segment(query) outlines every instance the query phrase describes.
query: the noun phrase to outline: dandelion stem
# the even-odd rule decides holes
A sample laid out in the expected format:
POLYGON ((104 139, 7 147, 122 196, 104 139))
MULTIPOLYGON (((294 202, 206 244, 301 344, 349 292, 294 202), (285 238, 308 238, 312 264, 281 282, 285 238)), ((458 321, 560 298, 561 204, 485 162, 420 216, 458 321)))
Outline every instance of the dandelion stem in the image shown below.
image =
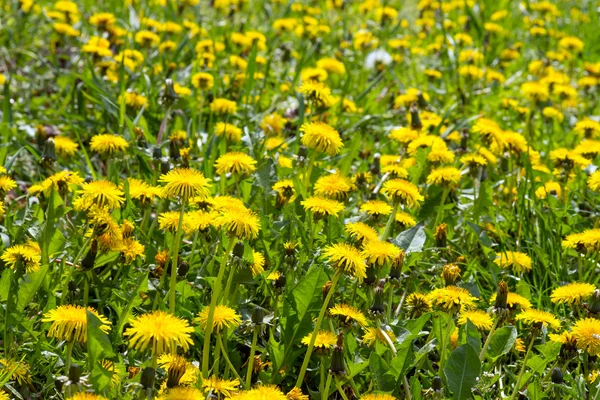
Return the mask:
POLYGON ((530 342, 526 353, 517 379, 511 396, 510 399, 511 400, 515 399, 515 396, 519 393, 520 383, 525 371, 527 362, 529 357, 536 338, 536 334, 532 334, 532 337, 530 342))
POLYGON ((392 234, 396 216, 399 208, 400 203, 396 202, 394 205, 392 212, 386 224, 385 231, 381 234, 380 239, 381 241, 385 241, 392 234))
POLYGON ((181 240, 183 220, 185 210, 185 206, 187 202, 187 198, 185 196, 182 200, 177 230, 173 240, 173 244, 171 250, 171 273, 169 289, 169 308, 171 314, 175 314, 177 273, 178 259, 179 249, 181 240))
POLYGON ((247 364, 248 364, 245 385, 246 389, 249 389, 251 387, 252 375, 254 360, 254 356, 256 349, 257 340, 258 336, 258 332, 260 328, 259 326, 255 326, 253 332, 253 336, 251 346, 250 353, 247 364))
POLYGON ((482 348, 479 358, 482 363, 484 360, 486 351, 490 343, 492 337, 498 325, 500 318, 496 318, 496 320, 493 325, 490 331, 482 348))
POLYGON ((324 395, 323 399, 328 399, 329 395, 329 392, 332 378, 332 374, 328 374, 328 377, 325 385, 325 389, 323 393, 324 395))
POLYGON ((296 386, 300 388, 305 376, 318 333, 324 318, 325 312, 333 295, 336 286, 341 276, 342 272, 339 270, 337 270, 332 280, 332 284, 327 295, 325 300, 322 306, 314 329, 311 338, 301 369, 296 382, 296 386))
MULTIPOLYGON (((220 289, 222 282, 226 265, 229 255, 233 249, 235 242, 234 238, 229 238, 228 246, 224 254, 223 254, 219 269, 217 279, 214 285, 212 297, 204 335, 204 339, 202 359, 202 375, 204 378, 208 378, 208 367, 210 351, 210 343, 212 332, 212 328, 215 308, 217 304, 217 300, 220 294, 220 289)), ((234 369, 234 373, 238 373, 234 369)))
MULTIPOLYGON (((231 362, 228 356, 227 352, 223 351, 223 356, 226 362, 227 367, 231 370, 235 377, 241 382, 242 382, 242 380, 239 374, 231 362)), ((217 342, 220 343, 220 344, 223 349, 224 345, 223 347, 222 335, 217 333, 216 338, 217 336, 217 342)))
POLYGON ((348 398, 343 390, 342 385, 341 387, 339 379, 336 378, 336 386, 341 396, 344 400, 348 400, 348 398))

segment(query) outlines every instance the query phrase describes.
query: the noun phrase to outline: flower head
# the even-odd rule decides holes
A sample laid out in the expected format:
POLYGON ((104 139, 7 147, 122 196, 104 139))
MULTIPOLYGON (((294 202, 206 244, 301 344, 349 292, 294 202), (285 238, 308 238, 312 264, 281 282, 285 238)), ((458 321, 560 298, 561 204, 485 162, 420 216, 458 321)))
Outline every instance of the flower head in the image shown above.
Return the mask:
POLYGON ((467 323, 467 320, 471 321, 478 329, 490 330, 493 325, 493 321, 491 316, 487 313, 483 311, 479 310, 466 310, 460 314, 458 319, 458 323, 462 325, 467 323))
POLYGON ((364 212, 375 217, 383 216, 391 214, 392 210, 392 206, 383 201, 377 200, 370 200, 361 205, 360 210, 362 212, 364 212))
POLYGON ((305 209, 314 213, 315 217, 320 218, 324 218, 330 215, 337 217, 340 212, 344 209, 344 205, 336 200, 332 200, 325 198, 317 196, 312 196, 301 202, 305 209))
POLYGON ((48 336, 69 342, 74 341, 84 344, 87 342, 87 325, 88 321, 87 314, 88 311, 98 318, 101 323, 100 329, 107 334, 110 330, 111 322, 107 320, 104 316, 99 315, 94 309, 81 307, 76 305, 63 305, 47 312, 42 319, 43 322, 52 322, 48 332, 48 336))
POLYGON ((436 169, 435 169, 428 175, 427 180, 427 184, 433 184, 445 186, 453 186, 457 185, 461 178, 461 174, 460 170, 454 167, 441 167, 436 169))
POLYGON ((217 174, 222 175, 229 173, 240 175, 245 174, 250 174, 256 170, 257 161, 245 153, 239 152, 229 152, 216 159, 215 166, 217 174))
POLYGON ((366 277, 366 263, 361 253, 357 249, 350 245, 343 243, 338 243, 325 247, 323 251, 323 256, 327 258, 334 266, 334 267, 342 270, 350 275, 355 277, 360 280, 366 277))
POLYGON ((378 234, 376 230, 368 225, 362 222, 354 222, 352 223, 348 223, 345 227, 346 232, 352 237, 359 242, 365 242, 374 241, 378 240, 378 234))
POLYGON ((91 150, 101 154, 107 154, 109 155, 118 152, 124 151, 128 148, 129 144, 125 139, 120 136, 111 134, 102 134, 93 136, 90 142, 90 148, 91 150))
POLYGON ((164 194, 171 196, 179 196, 188 199, 194 196, 202 198, 207 198, 210 194, 210 180, 206 178, 201 172, 190 168, 178 168, 170 171, 166 174, 161 175, 159 182, 167 184, 163 187, 164 194))
POLYGON ((354 189, 354 185, 350 179, 342 176, 338 173, 322 176, 316 181, 314 189, 316 195, 333 198, 337 200, 344 200, 348 195, 350 191, 354 189))
POLYGON ((305 123, 301 126, 300 130, 303 134, 301 141, 307 147, 317 151, 326 153, 332 156, 338 154, 343 146, 342 140, 337 130, 325 123, 321 122, 316 122, 305 123))
POLYGON ((166 393, 160 396, 159 400, 196 400, 203 399, 206 397, 201 390, 194 387, 183 387, 175 387, 167 390, 166 393))
POLYGON ((600 320, 593 318, 585 318, 587 319, 580 320, 575 323, 572 329, 572 336, 576 339, 578 347, 586 351, 593 356, 600 354, 600 320))
POLYGON ((467 289, 454 286, 446 286, 446 287, 434 290, 428 294, 428 298, 431 303, 442 308, 446 311, 450 311, 456 309, 462 311, 470 309, 474 307, 477 298, 471 295, 467 289))
MULTIPOLYGON (((212 328, 215 332, 219 332, 226 328, 231 330, 236 328, 241 322, 241 317, 232 308, 222 305, 217 305, 214 311, 212 324, 212 328)), ((195 321, 200 324, 203 330, 205 331, 208 320, 210 307, 205 307, 198 315, 195 321)))
POLYGON ((90 209, 94 205, 101 208, 106 207, 113 209, 120 208, 121 204, 125 201, 124 194, 114 183, 104 180, 97 180, 88 183, 84 183, 78 192, 79 197, 74 201, 74 205, 77 210, 86 211, 90 209))
POLYGON ((244 207, 245 208, 232 208, 223 212, 222 214, 216 217, 214 222, 216 226, 224 229, 231 236, 242 240, 247 239, 245 240, 256 238, 260 229, 261 224, 258 215, 244 207))
MULTIPOLYGON (((333 332, 329 331, 322 330, 317 333, 316 341, 315 339, 314 347, 318 349, 325 350, 331 349, 337 342, 337 337, 333 332)), ((312 333, 306 336, 301 340, 302 344, 309 345, 312 337, 312 333)))
POLYGON ((389 262, 397 256, 401 252, 400 248, 389 242, 385 241, 376 240, 372 240, 363 244, 362 255, 366 260, 370 264, 375 265, 382 266, 389 262))
POLYGON ((564 303, 572 305, 573 304, 579 304, 583 300, 589 297, 593 294, 596 289, 594 285, 587 283, 571 283, 555 289, 554 289, 551 295, 551 300, 553 303, 557 303, 561 304, 564 303))
POLYGON ((17 265, 20 262, 26 273, 32 273, 37 271, 40 269, 41 257, 41 250, 37 242, 29 241, 24 244, 13 245, 5 250, 0 258, 9 268, 14 269, 17 265))
POLYGON ((142 351, 151 350, 153 354, 160 355, 164 353, 176 353, 178 346, 186 351, 193 342, 190 335, 194 330, 186 320, 178 318, 163 311, 153 311, 153 312, 140 315, 130 321, 130 327, 125 331, 123 335, 129 338, 129 343, 132 348, 142 351))
POLYGON ((387 196, 400 203, 409 207, 413 207, 418 206, 418 202, 424 200, 424 198, 420 193, 419 189, 415 185, 408 181, 401 179, 393 179, 387 181, 383 184, 382 193, 387 196))
POLYGON ((494 260, 494 263, 502 268, 506 269, 510 268, 516 272, 529 272, 532 267, 532 263, 531 259, 527 254, 519 252, 507 251, 500 254, 500 256, 494 260))
POLYGON ((238 379, 228 380, 221 379, 213 375, 213 376, 202 380, 202 388, 205 393, 211 392, 214 394, 223 396, 227 398, 237 393, 240 385, 240 381, 238 379))
POLYGON ((366 318, 363 313, 354 307, 344 304, 339 304, 329 309, 330 315, 334 316, 338 316, 343 322, 349 325, 354 321, 361 326, 364 327, 368 326, 369 324, 366 318))
POLYGON ((536 325, 541 324, 548 326, 554 329, 559 329, 561 324, 559 320, 555 316, 548 312, 531 308, 521 312, 516 316, 516 320, 520 320, 528 324, 536 325))

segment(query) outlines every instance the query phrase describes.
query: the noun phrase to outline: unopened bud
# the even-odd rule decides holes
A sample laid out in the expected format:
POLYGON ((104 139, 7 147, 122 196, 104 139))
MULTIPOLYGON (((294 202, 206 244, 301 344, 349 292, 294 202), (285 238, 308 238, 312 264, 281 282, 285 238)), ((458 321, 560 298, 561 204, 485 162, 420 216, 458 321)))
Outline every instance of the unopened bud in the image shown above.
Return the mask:
POLYGON ((244 254, 244 246, 245 248, 244 242, 240 241, 239 241, 234 245, 233 252, 233 256, 238 258, 242 258, 244 254))
POLYGON ((596 289, 593 293, 591 297, 590 301, 588 305, 588 312, 595 315, 600 313, 600 290, 596 289))
POLYGON ((460 278, 461 274, 460 268, 455 264, 448 264, 443 267, 442 277, 444 281, 446 286, 453 286, 458 279, 460 278))
POLYGON ((410 108, 411 120, 411 129, 416 130, 418 131, 422 129, 423 126, 419 115, 419 110, 416 103, 414 103, 410 108))
POLYGON ((343 331, 338 334, 336 345, 334 347, 331 360, 331 365, 329 371, 329 373, 337 377, 341 377, 346 375, 346 371, 344 363, 344 347, 343 343, 344 337, 343 331))
POLYGON ((56 156, 55 144, 54 139, 50 138, 46 140, 43 152, 42 161, 43 165, 47 167, 51 166, 51 164, 55 162, 57 157, 56 156))
POLYGON ((155 370, 151 367, 146 367, 142 372, 141 378, 140 379, 140 383, 143 387, 145 389, 150 389, 154 388, 155 376, 155 370))
POLYGON ((369 310, 371 315, 376 318, 381 316, 385 313, 384 295, 384 291, 385 279, 381 279, 378 284, 374 291, 374 297, 372 305, 369 310))
POLYGON ((252 323, 256 325, 260 325, 263 323, 265 312, 264 314, 264 309, 261 307, 255 307, 252 313, 251 320, 252 318, 252 323))
POLYGON ((74 384, 76 384, 80 382, 81 374, 82 376, 82 371, 81 367, 77 364, 72 364, 69 369, 68 373, 69 381, 74 384))
POLYGON ((447 225, 444 223, 440 224, 436 228, 434 236, 436 241, 436 247, 441 248, 442 248, 446 247, 447 243, 447 225))
POLYGON ((187 364, 186 360, 181 356, 175 356, 171 362, 168 369, 167 384, 167 388, 171 388, 176 387, 179 385, 180 380, 185 373, 186 372, 187 364))
POLYGON ((563 377, 563 373, 561 369, 557 367, 556 367, 552 370, 551 375, 551 379, 554 384, 562 384, 564 381, 563 377))
POLYGON ((505 281, 501 281, 499 284, 497 293, 495 301, 494 307, 497 312, 502 312, 508 309, 507 299, 508 297, 508 287, 505 281))

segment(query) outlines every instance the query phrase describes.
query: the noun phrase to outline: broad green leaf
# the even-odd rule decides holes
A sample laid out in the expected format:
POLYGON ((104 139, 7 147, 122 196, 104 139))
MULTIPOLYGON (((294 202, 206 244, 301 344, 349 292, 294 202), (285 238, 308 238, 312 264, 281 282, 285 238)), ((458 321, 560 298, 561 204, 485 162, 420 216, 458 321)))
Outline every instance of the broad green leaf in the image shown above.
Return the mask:
POLYGON ((88 365, 93 367, 96 361, 106 358, 114 357, 115 354, 112 348, 111 342, 107 334, 101 330, 102 323, 99 318, 87 310, 87 337, 88 365))
POLYGON ((20 282, 19 285, 17 308, 19 312, 22 312, 25 308, 32 300, 35 295, 41 286, 48 271, 49 267, 48 265, 42 265, 39 270, 34 273, 26 274, 20 282))
POLYGON ((369 365, 374 382, 376 390, 386 391, 392 391, 396 380, 392 374, 388 374, 389 367, 382 357, 375 352, 372 352, 369 361, 369 365))
POLYGON ((482 340, 481 335, 475 325, 469 320, 467 320, 467 323, 461 326, 459 333, 459 343, 463 344, 467 343, 471 345, 475 350, 479 352, 482 346, 482 340))
POLYGON ((445 366, 444 371, 447 381, 448 386, 453 395, 453 399, 460 400, 471 398, 471 390, 475 385, 480 372, 481 367, 478 355, 475 349, 470 344, 464 344, 455 349, 451 354, 445 366))
POLYGON ((424 223, 422 221, 413 227, 399 234, 392 242, 404 250, 407 254, 415 252, 421 252, 424 246, 426 240, 426 236, 424 227, 424 223))
POLYGON ((486 354, 494 360, 503 355, 508 353, 512 348, 517 337, 517 329, 513 326, 506 326, 496 330, 491 337, 489 346, 487 350, 486 354))

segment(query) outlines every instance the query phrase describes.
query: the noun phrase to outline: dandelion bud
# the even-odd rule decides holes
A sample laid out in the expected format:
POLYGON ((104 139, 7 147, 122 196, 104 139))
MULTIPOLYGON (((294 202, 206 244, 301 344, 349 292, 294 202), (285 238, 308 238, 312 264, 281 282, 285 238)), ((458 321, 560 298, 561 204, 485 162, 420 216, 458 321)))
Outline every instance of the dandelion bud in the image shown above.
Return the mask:
POLYGON ((189 268, 189 263, 185 261, 180 261, 178 265, 178 271, 177 269, 178 275, 179 277, 183 277, 186 276, 189 271, 190 267, 189 268))
POLYGON ((591 297, 591 299, 588 305, 588 312, 591 314, 600 314, 600 290, 596 289, 593 293, 591 297))
POLYGON ((93 269, 94 266, 97 253, 97 242, 94 238, 92 241, 90 250, 87 252, 85 256, 81 262, 81 267, 84 271, 88 271, 92 269, 93 269))
POLYGON ((74 280, 70 280, 68 284, 68 290, 73 293, 75 293, 78 289, 76 282, 74 280))
POLYGON ((373 162, 370 167, 369 170, 373 175, 377 175, 380 174, 380 169, 381 171, 380 164, 380 160, 381 156, 379 153, 375 153, 373 156, 373 162))
POLYGON ((173 83, 172 79, 169 78, 165 80, 165 90, 164 97, 165 101, 167 104, 171 104, 177 97, 177 95, 174 89, 173 83))
POLYGON ((155 376, 155 370, 151 367, 146 367, 142 372, 141 378, 140 379, 140 383, 143 387, 145 389, 150 389, 154 388, 155 376))
POLYGON ((508 287, 505 281, 501 281, 498 287, 498 291, 496 296, 494 308, 496 312, 504 312, 509 309, 507 303, 508 291, 508 287))
POLYGON ((374 297, 372 305, 369 310, 371 315, 376 318, 384 314, 385 309, 384 300, 384 291, 385 279, 380 279, 378 284, 374 291, 374 297))
POLYGON ((435 393, 439 393, 443 392, 443 383, 440 377, 439 376, 435 376, 432 381, 432 389, 435 393))
POLYGON ((308 155, 308 151, 306 146, 302 145, 299 149, 297 154, 298 158, 300 158, 305 159, 308 155))
POLYGON ((156 146, 157 147, 154 147, 152 154, 154 160, 161 160, 162 156, 162 150, 160 147, 156 146))
POLYGON ((262 307, 255 307, 252 313, 251 319, 253 324, 258 325, 259 325, 263 324, 264 316, 265 315, 264 310, 262 307))
POLYGON ((419 131, 421 130, 423 126, 419 115, 418 107, 416 103, 413 103, 410 108, 411 120, 411 129, 419 131))
POLYGON ((562 384, 564 381, 563 377, 563 373, 561 369, 557 367, 556 367, 552 370, 551 375, 551 379, 554 384, 562 384))
POLYGON ((328 281, 323 285, 322 290, 322 291, 323 300, 324 302, 328 295, 332 285, 332 281, 328 281))
POLYGON ((171 388, 176 387, 179 385, 180 380, 185 373, 186 372, 187 364, 186 360, 180 356, 176 356, 170 364, 168 369, 167 384, 167 388, 171 388))
POLYGON ((329 368, 329 373, 337 377, 341 377, 346 375, 346 372, 344 362, 344 346, 343 344, 344 336, 343 332, 339 332, 337 339, 337 342, 333 350, 330 369, 329 368))
POLYGON ((403 265, 405 258, 405 253, 401 249, 391 262, 391 266, 389 274, 389 279, 396 282, 399 282, 401 278, 401 273, 403 265))
POLYGON ((169 143, 169 154, 171 158, 171 159, 176 160, 180 158, 180 152, 179 147, 177 142, 173 140, 172 139, 169 143))
POLYGON ((42 164, 46 167, 50 167, 56 160, 57 159, 56 154, 55 144, 54 139, 50 138, 46 140, 43 153, 42 160, 42 164))
POLYGON ((87 175, 84 180, 85 183, 90 183, 94 181, 94 179, 91 175, 87 175))
POLYGON ((81 367, 77 364, 72 364, 69 369, 68 373, 69 381, 73 384, 77 384, 81 381, 80 380, 82 374, 82 370, 81 367))
POLYGON ((427 107, 428 105, 428 103, 424 96, 422 91, 419 91, 418 96, 417 94, 418 102, 418 106, 423 109, 427 107))
POLYGON ((134 132, 138 146, 142 148, 146 148, 148 147, 148 143, 146 139, 145 134, 142 128, 138 127, 134 127, 134 132))
POLYGON ((234 245, 233 252, 233 256, 237 258, 242 258, 244 253, 244 242, 240 241, 239 241, 234 245))
POLYGON ((441 248, 443 248, 447 246, 447 225, 444 223, 440 224, 436 228, 434 236, 436 241, 436 247, 441 248))
POLYGON ((168 161, 162 161, 161 164, 160 169, 161 167, 161 174, 163 174, 164 175, 169 173, 170 169, 170 165, 168 161))
POLYGON ((455 264, 448 264, 443 267, 442 277, 444 281, 446 286, 453 286, 458 279, 460 279, 460 274, 461 272, 459 267, 455 264))
POLYGON ((283 274, 282 274, 275 280, 274 285, 274 287, 277 289, 281 289, 285 288, 286 284, 286 276, 283 274))
POLYGON ((377 276, 377 272, 375 268, 373 267, 367 267, 366 270, 366 277, 363 282, 367 285, 371 285, 376 282, 377 276))

